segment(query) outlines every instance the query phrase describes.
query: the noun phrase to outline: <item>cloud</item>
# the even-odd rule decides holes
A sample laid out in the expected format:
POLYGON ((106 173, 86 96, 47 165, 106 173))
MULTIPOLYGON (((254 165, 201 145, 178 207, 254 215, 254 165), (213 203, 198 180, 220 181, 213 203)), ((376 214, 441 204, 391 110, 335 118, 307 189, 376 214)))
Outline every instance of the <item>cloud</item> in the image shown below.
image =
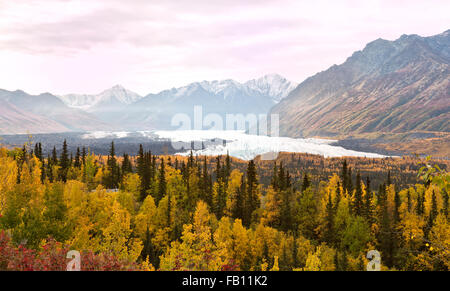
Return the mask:
POLYGON ((415 33, 423 35, 435 34, 448 29, 448 17, 446 13, 450 8, 449 1, 380 1, 376 0, 362 1, 349 0, 345 1, 251 0, 244 1, 238 0, 167 0, 163 1, 147 0, 0 0, 0 67, 0 87, 25 89, 35 93, 42 91, 71 92, 96 92, 118 83, 144 94, 204 79, 233 78, 242 81, 268 73, 279 73, 298 82, 313 74, 334 64, 342 62, 354 51, 363 48, 366 43, 379 37, 394 39, 404 33, 415 33))

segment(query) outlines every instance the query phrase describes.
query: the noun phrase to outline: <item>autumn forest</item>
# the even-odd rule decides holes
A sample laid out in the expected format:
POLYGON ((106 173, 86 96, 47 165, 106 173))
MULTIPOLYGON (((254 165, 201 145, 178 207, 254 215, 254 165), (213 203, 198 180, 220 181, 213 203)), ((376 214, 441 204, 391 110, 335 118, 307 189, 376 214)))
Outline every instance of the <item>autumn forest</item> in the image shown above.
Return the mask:
POLYGON ((262 161, 259 157, 246 162, 226 155, 215 157, 154 155, 141 146, 138 153, 117 154, 112 142, 108 156, 97 155, 84 147, 71 154, 65 141, 63 145, 57 145, 51 155, 43 156, 40 144, 27 143, 21 148, 0 148, 0 270, 65 270, 68 261, 65 256, 70 249, 81 252, 81 270, 194 270, 313 271, 317 270, 364 271, 368 263, 367 252, 377 250, 381 257, 381 270, 435 270, 448 271, 450 267, 449 161, 412 157, 377 159, 355 158, 326 158, 314 155, 281 153, 275 161, 262 161))

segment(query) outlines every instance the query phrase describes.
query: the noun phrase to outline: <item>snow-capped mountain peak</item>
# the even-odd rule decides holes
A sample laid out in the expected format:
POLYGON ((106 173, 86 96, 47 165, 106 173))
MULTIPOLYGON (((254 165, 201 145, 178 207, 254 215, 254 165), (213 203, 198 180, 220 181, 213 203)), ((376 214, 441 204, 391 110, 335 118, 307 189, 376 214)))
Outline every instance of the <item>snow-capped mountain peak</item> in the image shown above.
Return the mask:
POLYGON ((81 109, 89 111, 93 109, 94 107, 102 105, 102 106, 106 106, 110 103, 120 103, 126 105, 133 103, 142 98, 140 95, 131 91, 126 89, 120 85, 116 85, 100 93, 95 95, 83 94, 72 94, 62 95, 58 96, 67 106, 81 109))
POLYGON ((289 94, 298 84, 292 82, 281 76, 277 74, 269 74, 260 78, 247 81, 245 85, 254 90, 260 92, 265 95, 272 97, 275 102, 278 102, 289 94))
MULTIPOLYGON (((277 74, 270 74, 260 78, 241 83, 231 79, 208 81, 195 82, 182 87, 172 89, 163 91, 157 94, 151 94, 147 96, 165 96, 166 101, 172 100, 183 99, 189 96, 203 96, 203 94, 211 94, 223 100, 232 100, 249 97, 256 102, 263 102, 277 103, 286 96, 298 85, 277 74)), ((117 109, 127 105, 135 103, 143 97, 127 89, 120 85, 116 85, 96 95, 82 94, 70 94, 58 96, 67 106, 82 109, 89 112, 111 110, 111 108, 117 109)))
POLYGON ((199 86, 206 91, 215 95, 222 95, 225 99, 232 97, 237 94, 240 95, 245 92, 245 95, 266 96, 271 98, 276 104, 283 98, 287 96, 297 85, 296 83, 292 82, 277 74, 268 74, 258 79, 250 80, 244 83, 241 83, 231 79, 222 80, 204 81, 192 83, 186 86, 174 89, 176 96, 181 96, 186 95, 186 92, 192 92, 193 89, 198 89, 199 86))
POLYGON ((130 104, 133 103, 142 98, 140 95, 131 91, 126 89, 120 85, 116 85, 111 88, 106 90, 96 96, 99 96, 99 101, 106 101, 109 99, 115 98, 116 99, 122 103, 126 104, 130 104))
POLYGON ((242 84, 230 79, 226 79, 228 80, 223 80, 217 81, 219 80, 211 81, 203 81, 199 84, 207 91, 216 94, 223 91, 233 87, 242 88, 242 84))

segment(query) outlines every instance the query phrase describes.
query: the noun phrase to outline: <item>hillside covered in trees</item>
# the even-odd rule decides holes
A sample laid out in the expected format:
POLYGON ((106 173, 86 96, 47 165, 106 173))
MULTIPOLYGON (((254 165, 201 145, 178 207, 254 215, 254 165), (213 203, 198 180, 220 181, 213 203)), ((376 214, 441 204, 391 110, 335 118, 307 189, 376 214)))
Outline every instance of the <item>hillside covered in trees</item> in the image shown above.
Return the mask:
POLYGON ((253 160, 246 162, 228 157, 156 156, 140 147, 139 152, 116 156, 113 142, 108 156, 97 156, 82 148, 72 156, 65 141, 62 149, 44 158, 40 144, 27 144, 21 149, 0 148, 0 270, 65 270, 67 250, 79 250, 82 255, 81 266, 82 270, 366 270, 368 250, 378 250, 381 254, 382 270, 448 270, 450 266, 449 187, 450 176, 446 170, 447 162, 412 158, 382 159, 325 159, 310 155, 282 153, 276 161, 253 160))

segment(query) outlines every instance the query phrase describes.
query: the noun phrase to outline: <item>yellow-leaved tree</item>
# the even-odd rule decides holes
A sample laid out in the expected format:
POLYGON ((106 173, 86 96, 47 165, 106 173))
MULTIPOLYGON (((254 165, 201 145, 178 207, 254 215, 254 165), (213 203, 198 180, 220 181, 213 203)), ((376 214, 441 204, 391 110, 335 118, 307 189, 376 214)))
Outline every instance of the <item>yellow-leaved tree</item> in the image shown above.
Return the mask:
POLYGON ((219 257, 215 256, 216 248, 211 239, 211 226, 210 228, 211 215, 206 204, 202 200, 197 203, 192 224, 186 224, 184 226, 181 238, 181 243, 177 241, 172 242, 171 246, 163 256, 161 256, 160 267, 161 270, 211 270, 220 270, 222 263, 219 257))
POLYGON ((110 223, 102 229, 103 235, 104 237, 100 246, 100 250, 111 253, 117 257, 134 263, 140 255, 143 246, 141 240, 131 237, 132 230, 130 224, 130 214, 116 201, 114 201, 112 207, 112 215, 110 218, 110 223))

